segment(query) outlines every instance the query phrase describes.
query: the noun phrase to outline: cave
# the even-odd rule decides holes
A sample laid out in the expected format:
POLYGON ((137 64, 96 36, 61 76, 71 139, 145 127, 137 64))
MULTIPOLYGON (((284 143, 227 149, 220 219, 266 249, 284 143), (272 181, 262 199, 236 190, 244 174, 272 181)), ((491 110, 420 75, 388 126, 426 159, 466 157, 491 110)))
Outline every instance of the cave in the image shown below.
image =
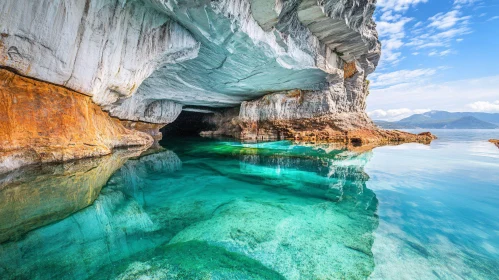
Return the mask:
POLYGON ((163 139, 169 138, 180 137, 194 137, 198 136, 201 131, 211 130, 215 128, 210 124, 204 121, 205 117, 213 113, 196 112, 183 110, 179 115, 173 122, 163 127, 161 131, 163 135, 163 139))

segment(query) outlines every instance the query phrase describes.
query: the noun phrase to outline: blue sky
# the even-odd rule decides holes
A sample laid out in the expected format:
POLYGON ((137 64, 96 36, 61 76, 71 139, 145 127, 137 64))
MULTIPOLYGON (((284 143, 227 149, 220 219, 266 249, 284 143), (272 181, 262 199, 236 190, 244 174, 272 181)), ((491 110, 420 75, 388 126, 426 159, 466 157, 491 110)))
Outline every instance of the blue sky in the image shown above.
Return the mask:
POLYGON ((367 101, 369 114, 373 119, 396 120, 413 114, 431 110, 464 111, 499 112, 499 0, 378 0, 375 18, 382 45, 382 57, 376 72, 370 75, 371 85, 371 93, 367 101))

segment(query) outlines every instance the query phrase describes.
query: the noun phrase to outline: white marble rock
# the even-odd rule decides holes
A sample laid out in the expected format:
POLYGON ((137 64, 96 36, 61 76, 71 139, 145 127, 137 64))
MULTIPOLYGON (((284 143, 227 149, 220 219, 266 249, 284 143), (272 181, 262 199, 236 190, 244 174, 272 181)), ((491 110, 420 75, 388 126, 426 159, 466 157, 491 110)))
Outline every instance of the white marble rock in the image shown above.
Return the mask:
POLYGON ((213 108, 234 107, 244 102, 241 113, 263 117, 303 118, 335 112, 364 111, 366 91, 364 87, 366 76, 374 71, 380 56, 380 46, 372 17, 375 0, 230 0, 211 1, 205 0, 58 0, 5 0, 0 3, 0 66, 13 69, 24 75, 70 88, 87 95, 113 116, 128 120, 156 123, 169 123, 174 121, 184 106, 196 106, 209 111, 213 108), (269 94, 298 88, 307 92, 304 104, 299 108, 277 101, 264 108, 250 108, 251 101, 269 94), (346 79, 342 78, 344 62, 355 62, 358 69, 356 76, 346 79))

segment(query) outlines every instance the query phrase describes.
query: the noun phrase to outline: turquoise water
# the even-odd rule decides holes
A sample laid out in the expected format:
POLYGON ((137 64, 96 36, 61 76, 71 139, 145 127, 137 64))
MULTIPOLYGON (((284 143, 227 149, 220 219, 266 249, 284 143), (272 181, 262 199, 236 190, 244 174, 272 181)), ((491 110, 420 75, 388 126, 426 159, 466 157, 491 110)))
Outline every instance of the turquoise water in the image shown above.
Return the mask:
POLYGON ((0 177, 0 227, 5 233, 0 235, 0 278, 7 279, 368 279, 499 279, 499 149, 485 140, 499 137, 499 131, 452 131, 440 130, 433 133, 441 137, 430 145, 412 144, 382 147, 362 153, 343 150, 335 145, 297 145, 286 141, 254 144, 197 138, 169 139, 161 150, 139 157, 126 154, 96 161, 26 171, 0 177))

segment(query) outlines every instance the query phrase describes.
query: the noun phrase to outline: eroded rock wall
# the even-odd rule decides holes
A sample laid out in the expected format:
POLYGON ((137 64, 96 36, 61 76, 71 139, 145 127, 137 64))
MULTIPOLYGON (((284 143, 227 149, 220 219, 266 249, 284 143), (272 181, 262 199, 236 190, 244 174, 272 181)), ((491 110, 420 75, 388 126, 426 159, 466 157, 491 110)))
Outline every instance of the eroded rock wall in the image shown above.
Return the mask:
MULTIPOLYGON (((101 129, 88 127, 90 119, 79 119, 78 111, 84 108, 99 108, 123 121, 128 128, 144 131, 160 139, 158 128, 174 121, 184 108, 217 112, 225 108, 236 108, 211 119, 220 124, 212 134, 225 134, 244 139, 315 138, 331 141, 341 138, 350 131, 369 131, 379 136, 378 130, 364 112, 368 88, 367 76, 375 70, 380 56, 380 46, 373 17, 376 0, 224 0, 218 1, 196 0, 112 0, 58 1, 5 0, 0 3, 0 66, 38 80, 61 86, 89 97, 85 104, 69 105, 60 100, 61 112, 82 123, 77 133, 54 130, 37 136, 33 134, 28 137, 38 148, 69 144, 73 139, 95 137, 92 145, 78 152, 50 152, 39 157, 62 160, 107 153, 113 146, 141 142, 131 136, 127 140, 119 135, 139 135, 116 124, 117 135, 113 140, 109 132, 100 137, 101 129), (65 141, 58 141, 65 132, 69 135, 65 141)), ((45 101, 54 94, 42 83, 41 90, 19 93, 45 105, 31 108, 33 118, 46 115, 45 101)), ((10 151, 31 145, 13 137, 1 149, 10 151)), ((31 119, 31 123, 19 123, 19 126, 32 127, 31 119)), ((10 113, 11 107, 0 109, 10 113)), ((95 113, 104 119, 108 117, 95 113)))
POLYGON ((91 96, 94 101, 114 116, 128 120, 168 124, 176 118, 184 105, 212 107, 232 107, 272 92, 295 89, 310 90, 323 90, 329 87, 331 76, 343 68, 343 63, 355 60, 364 61, 367 74, 373 71, 379 57, 379 44, 372 19, 374 9, 373 0, 352 0, 344 5, 331 1, 228 0, 224 1, 105 0, 101 1, 89 0, 76 3, 66 0, 56 2, 48 0, 36 1, 21 0, 17 1, 5 1, 0 4, 0 65, 13 68, 24 75, 64 86, 91 96), (334 30, 324 35, 321 30, 334 30))
POLYGON ((131 120, 152 121, 166 123, 173 121, 180 111, 182 106, 170 105, 171 112, 156 110, 157 104, 149 105, 155 100, 129 99, 137 90, 143 81, 155 70, 169 63, 177 63, 197 56, 199 44, 187 31, 164 14, 139 1, 103 0, 71 1, 67 0, 59 1, 45 0, 35 1, 24 0, 20 1, 1 1, 0 6, 0 65, 12 68, 26 76, 64 86, 92 97, 93 101, 107 109, 122 107, 112 111, 115 116, 131 120), (154 116, 147 114, 147 110, 155 112, 154 116), (120 106, 124 100, 129 100, 125 105, 120 106))
POLYGON ((112 118, 106 113, 88 97, 68 89, 15 74, 0 68, 0 173, 14 169, 24 165, 42 162, 56 162, 109 154, 115 148, 126 146, 150 146, 153 141, 152 137, 145 133, 126 129, 118 119, 112 118))

